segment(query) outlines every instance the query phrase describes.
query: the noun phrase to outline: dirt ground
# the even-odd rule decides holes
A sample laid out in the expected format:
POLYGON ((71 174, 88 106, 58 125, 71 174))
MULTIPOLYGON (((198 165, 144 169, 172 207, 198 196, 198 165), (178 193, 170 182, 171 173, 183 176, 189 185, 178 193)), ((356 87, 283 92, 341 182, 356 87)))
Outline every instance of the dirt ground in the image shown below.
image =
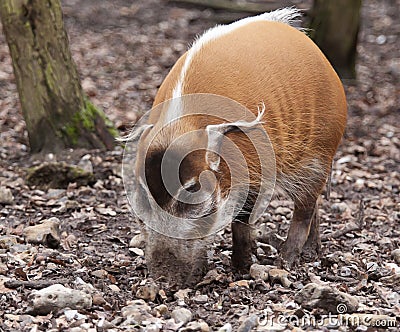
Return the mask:
MULTIPOLYGON (((218 233, 210 257, 210 272, 200 284, 188 290, 171 289, 161 280, 154 281, 148 276, 145 259, 139 243, 129 243, 141 231, 131 216, 125 196, 121 175, 122 147, 106 153, 99 151, 71 151, 62 156, 47 155, 40 158, 30 155, 26 130, 21 113, 7 45, 0 27, 0 190, 11 191, 13 198, 0 204, 0 331, 218 331, 262 331, 295 330, 295 322, 272 326, 263 324, 267 316, 303 317, 310 314, 318 318, 327 313, 326 302, 311 308, 297 300, 296 294, 307 284, 328 285, 358 301, 358 312, 395 320, 397 331, 400 325, 400 258, 393 251, 400 248, 400 50, 400 0, 364 0, 362 10, 362 24, 359 39, 356 82, 344 82, 349 106, 349 117, 346 133, 335 160, 329 202, 324 198, 320 209, 323 252, 322 259, 302 266, 289 272, 287 284, 282 278, 262 280, 249 275, 239 276, 233 274, 229 262, 231 243, 229 229, 218 233), (27 185, 26 178, 29 168, 41 163, 45 161, 61 161, 93 167, 94 184, 83 186, 71 184, 66 188, 41 190, 27 185), (92 304, 75 312, 65 309, 40 315, 31 308, 34 291, 58 282, 69 288, 88 291, 92 296, 92 304), (54 249, 49 241, 44 244, 29 243, 26 236, 26 228, 53 217, 59 218, 60 245, 54 249), (192 314, 181 321, 176 316, 185 312, 182 308, 188 309, 192 314)), ((150 107, 157 90, 167 72, 197 34, 216 24, 239 16, 202 8, 180 6, 163 0, 127 1, 63 0, 63 8, 72 53, 80 72, 84 89, 95 105, 100 106, 123 133, 150 107)), ((262 226, 275 231, 283 237, 286 233, 291 218, 290 201, 272 201, 262 226)), ((334 324, 321 326, 309 323, 300 326, 303 330, 336 331, 377 331, 377 326, 338 326, 334 324)), ((266 246, 260 243, 255 260, 259 263, 269 263, 274 254, 262 249, 266 246)))

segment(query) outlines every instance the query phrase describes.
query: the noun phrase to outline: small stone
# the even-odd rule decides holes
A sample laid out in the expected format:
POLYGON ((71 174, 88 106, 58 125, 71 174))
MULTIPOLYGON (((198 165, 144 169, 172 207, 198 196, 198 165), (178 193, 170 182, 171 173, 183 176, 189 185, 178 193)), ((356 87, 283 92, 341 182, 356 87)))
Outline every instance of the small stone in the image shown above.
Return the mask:
POLYGON ((231 282, 229 285, 229 287, 244 287, 249 288, 249 281, 247 280, 237 280, 239 281, 231 282))
POLYGON ((192 320, 192 315, 191 311, 185 308, 177 308, 172 311, 171 316, 175 321, 176 323, 180 323, 181 321, 184 325, 185 324, 192 320))
POLYGON ((66 190, 64 189, 54 189, 50 188, 47 193, 44 197, 47 199, 58 199, 62 197, 66 192, 66 190))
POLYGON ((186 288, 188 289, 181 289, 177 291, 174 295, 174 298, 177 300, 185 301, 186 300, 189 298, 189 293, 192 292, 192 289, 186 288))
POLYGON ((253 315, 245 319, 239 327, 238 330, 238 332, 249 332, 253 330, 257 325, 258 327, 258 317, 255 315, 253 315))
POLYGON ((250 276, 255 280, 262 279, 260 280, 267 281, 269 277, 269 271, 272 269, 271 266, 266 265, 254 264, 250 266, 250 276))
POLYGON ((397 249, 393 250, 391 254, 395 262, 400 265, 400 249, 397 249))
POLYGON ((348 266, 344 266, 340 268, 338 272, 338 275, 342 277, 350 277, 352 274, 352 270, 348 266))
POLYGON ((91 275, 96 277, 98 278, 102 278, 102 279, 107 277, 108 276, 108 272, 102 269, 98 270, 96 270, 92 272, 91 271, 91 275))
POLYGON ((344 212, 350 209, 348 205, 344 202, 341 202, 337 203, 333 203, 331 206, 331 211, 334 213, 342 214, 344 212))
POLYGON ((198 304, 204 304, 208 302, 208 296, 206 295, 195 295, 197 296, 193 297, 193 301, 198 304))
POLYGON ((98 294, 94 294, 92 297, 92 301, 93 305, 96 305, 101 306, 105 304, 106 304, 106 302, 102 295, 98 294))
POLYGON ((158 315, 163 315, 167 313, 168 311, 168 307, 164 304, 162 304, 157 306, 153 309, 158 313, 160 314, 158 315))
POLYGON ((99 213, 106 216, 116 216, 117 214, 115 210, 111 208, 100 207, 96 207, 95 210, 99 213))
POLYGON ((112 284, 108 286, 113 292, 120 292, 120 288, 117 286, 113 284, 112 284))
POLYGON ((82 87, 86 94, 90 97, 96 96, 97 94, 97 88, 95 84, 91 78, 87 77, 86 78, 82 80, 82 87))
POLYGON ((145 301, 140 299, 141 300, 137 300, 129 301, 127 306, 122 308, 121 310, 122 316, 128 319, 133 319, 137 321, 142 320, 141 317, 146 316, 151 312, 151 308, 150 307, 145 301))
POLYGON ((363 179, 359 179, 361 178, 357 179, 354 185, 354 189, 357 191, 359 191, 363 189, 365 185, 365 180, 363 179))
POLYGON ((140 233, 140 234, 135 235, 131 240, 129 244, 129 247, 132 248, 138 248, 143 249, 145 246, 146 240, 144 234, 140 233))
POLYGON ((219 329, 218 332, 232 332, 232 325, 229 323, 226 324, 219 329))
POLYGON ((376 43, 379 45, 381 45, 385 43, 387 39, 385 35, 378 35, 380 36, 376 37, 376 43))
POLYGON ((270 256, 275 255, 277 254, 277 250, 276 248, 269 244, 261 243, 259 243, 260 249, 262 249, 265 255, 270 256))
POLYGON ((355 297, 340 291, 328 285, 322 285, 314 283, 309 283, 301 290, 295 295, 295 301, 307 310, 313 310, 316 308, 320 308, 324 309, 328 312, 333 313, 351 313, 356 311, 359 305, 358 301, 355 297))
POLYGON ((278 269, 274 268, 269 270, 269 276, 272 283, 277 282, 278 282, 283 286, 287 288, 289 288, 290 287, 292 283, 288 278, 288 277, 290 274, 286 270, 278 269))
POLYGON ((56 284, 38 291, 34 291, 28 296, 28 300, 32 308, 33 313, 41 315, 46 315, 53 311, 54 313, 63 308, 78 309, 86 309, 92 307, 92 299, 91 295, 83 291, 67 288, 60 284, 56 284))
POLYGON ((205 332, 209 332, 210 330, 208 324, 203 321, 199 320, 201 321, 193 321, 188 323, 186 327, 179 330, 181 332, 191 332, 196 331, 205 332))
POLYGON ((52 218, 45 220, 40 224, 33 226, 29 226, 25 228, 23 232, 26 242, 31 243, 38 244, 42 244, 46 245, 51 248, 57 248, 60 243, 60 232, 59 227, 60 221, 58 218, 52 217, 52 218))
POLYGON ((13 204, 14 198, 10 189, 6 187, 2 186, 0 186, 0 204, 9 205, 13 204))
POLYGON ((0 249, 8 249, 13 246, 17 244, 17 237, 8 235, 2 235, 4 236, 0 236, 0 249))
POLYGON ((70 321, 75 318, 75 317, 78 312, 77 310, 65 310, 64 313, 65 316, 68 321, 70 321))
POLYGON ((85 172, 89 173, 93 173, 93 166, 91 160, 90 162, 91 155, 89 154, 83 156, 77 165, 79 167, 85 171, 85 172))
POLYGON ((159 287, 152 281, 150 281, 144 285, 141 285, 137 287, 136 296, 137 297, 141 299, 147 300, 154 301, 156 297, 159 290, 159 287))
POLYGON ((9 270, 6 264, 0 262, 0 275, 7 275, 7 274, 9 270))

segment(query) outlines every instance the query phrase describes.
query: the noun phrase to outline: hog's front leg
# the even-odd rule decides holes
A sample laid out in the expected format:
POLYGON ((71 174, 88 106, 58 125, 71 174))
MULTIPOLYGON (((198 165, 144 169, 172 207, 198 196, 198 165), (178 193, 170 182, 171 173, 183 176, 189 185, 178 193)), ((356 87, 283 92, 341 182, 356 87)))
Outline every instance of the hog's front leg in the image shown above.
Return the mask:
POLYGON ((248 273, 250 267, 252 263, 252 253, 255 246, 255 239, 252 228, 249 224, 238 220, 232 222, 232 265, 238 272, 243 273, 248 273))

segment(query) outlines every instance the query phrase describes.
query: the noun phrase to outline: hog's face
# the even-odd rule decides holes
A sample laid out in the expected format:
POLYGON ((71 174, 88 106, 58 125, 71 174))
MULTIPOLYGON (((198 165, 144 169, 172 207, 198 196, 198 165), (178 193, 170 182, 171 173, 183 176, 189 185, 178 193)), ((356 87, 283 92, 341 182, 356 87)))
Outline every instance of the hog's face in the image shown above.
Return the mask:
MULTIPOLYGON (((153 277, 165 277, 170 283, 182 285, 196 283, 204 273, 207 261, 207 252, 211 247, 213 236, 209 236, 211 230, 221 217, 222 210, 219 209, 225 196, 221 182, 223 178, 222 174, 211 170, 206 161, 206 152, 201 133, 192 134, 179 142, 175 142, 165 148, 157 143, 157 137, 151 138, 152 142, 140 158, 141 164, 136 166, 138 198, 142 207, 147 206, 149 218, 155 221, 154 227, 146 227, 146 259, 148 267, 153 277)), ((143 143, 147 140, 144 136, 143 143)))

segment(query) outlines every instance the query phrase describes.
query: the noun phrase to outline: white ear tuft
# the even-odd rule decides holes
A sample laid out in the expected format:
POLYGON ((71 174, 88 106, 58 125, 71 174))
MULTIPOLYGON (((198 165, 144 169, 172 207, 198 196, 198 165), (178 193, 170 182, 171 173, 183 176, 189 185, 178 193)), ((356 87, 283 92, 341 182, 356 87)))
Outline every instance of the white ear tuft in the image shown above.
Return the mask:
POLYGON ((220 159, 219 155, 220 149, 224 135, 230 132, 245 132, 254 129, 257 125, 262 124, 261 120, 264 115, 265 111, 265 105, 263 102, 261 107, 257 107, 258 111, 258 114, 255 120, 249 122, 242 120, 234 122, 229 123, 225 123, 214 125, 208 125, 206 129, 208 140, 206 155, 206 161, 212 171, 218 171, 220 163, 220 159))

